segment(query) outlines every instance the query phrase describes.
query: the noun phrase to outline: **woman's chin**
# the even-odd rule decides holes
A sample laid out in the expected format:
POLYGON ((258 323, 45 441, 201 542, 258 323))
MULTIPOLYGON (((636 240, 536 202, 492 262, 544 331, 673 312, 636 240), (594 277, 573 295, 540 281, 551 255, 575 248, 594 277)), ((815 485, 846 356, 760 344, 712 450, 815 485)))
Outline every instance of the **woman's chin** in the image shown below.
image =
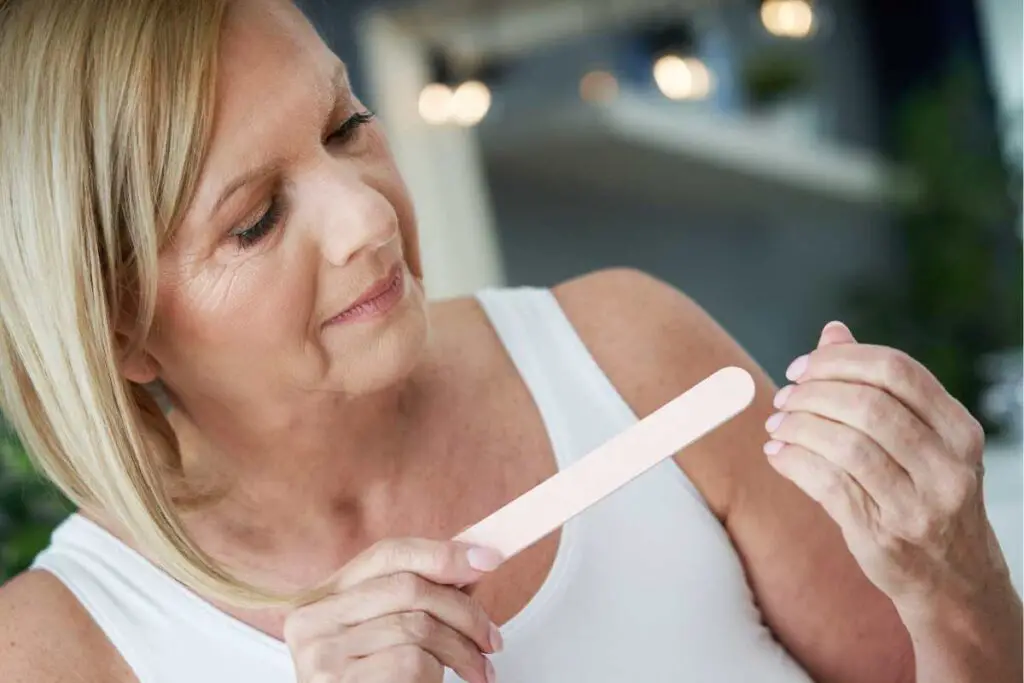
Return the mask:
MULTIPOLYGON (((329 343, 327 350, 329 356, 331 383, 340 385, 346 394, 354 396, 375 393, 397 384, 408 378, 425 357, 429 338, 429 326, 425 307, 419 294, 411 291, 394 311, 387 324, 373 330, 373 334, 352 335, 361 338, 350 340, 343 349, 329 343)), ((372 332, 369 328, 360 332, 372 332)))

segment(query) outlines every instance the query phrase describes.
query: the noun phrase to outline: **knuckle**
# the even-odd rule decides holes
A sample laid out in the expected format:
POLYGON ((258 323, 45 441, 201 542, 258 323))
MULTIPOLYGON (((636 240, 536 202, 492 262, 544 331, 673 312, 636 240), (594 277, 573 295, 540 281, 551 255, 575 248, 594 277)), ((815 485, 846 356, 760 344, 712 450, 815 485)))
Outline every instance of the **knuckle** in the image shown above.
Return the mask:
POLYGON ((906 452, 927 454, 936 452, 937 450, 941 453, 942 445, 935 432, 923 426, 907 412, 899 412, 894 416, 896 420, 898 429, 898 445, 906 452))
POLYGON ((285 641, 288 645, 294 647, 307 638, 311 630, 311 625, 310 612, 303 608, 299 608, 288 615, 285 620, 283 627, 283 633, 285 641))
POLYGON ((897 350, 892 350, 886 354, 882 366, 882 372, 885 383, 889 386, 906 386, 915 382, 915 364, 909 355, 904 352, 897 350))
POLYGON ((868 456, 870 449, 867 437, 857 430, 851 429, 842 429, 842 435, 838 439, 836 452, 840 460, 852 463, 857 462, 861 462, 868 456))
POLYGON ((793 412, 786 415, 775 433, 776 438, 780 438, 784 441, 795 438, 798 435, 805 432, 812 427, 812 422, 813 418, 807 413, 803 412, 793 412))
POLYGON ((419 680, 428 676, 436 669, 436 660, 424 650, 415 646, 402 646, 394 649, 393 653, 395 668, 404 676, 411 680, 419 680))
POLYGON ((946 480, 946 484, 942 488, 945 492, 943 509, 951 514, 958 511, 970 500, 974 497, 980 487, 980 477, 977 471, 968 467, 958 467, 946 480))
POLYGON ((890 417, 891 407, 885 394, 880 391, 865 387, 859 391, 858 403, 866 424, 871 425, 876 425, 883 422, 890 417))
POLYGON ((416 553, 409 541, 405 539, 385 539, 376 543, 373 547, 373 552, 381 557, 384 565, 390 568, 404 569, 413 566, 416 553))
POLYGON ((297 669, 302 672, 307 678, 328 674, 333 671, 333 650, 328 642, 321 640, 315 640, 301 647, 295 654, 297 669))
POLYGON ((968 451, 968 455, 980 455, 984 448, 986 437, 984 428, 978 420, 973 416, 969 416, 964 429, 965 435, 965 445, 968 451))
POLYGON ((386 541, 381 550, 385 555, 385 561, 389 567, 410 571, 423 571, 435 573, 445 573, 456 566, 457 560, 453 544, 423 539, 398 539, 390 541, 386 541))
POLYGON ((439 625, 431 616, 424 612, 420 611, 406 612, 399 615, 399 626, 409 639, 412 642, 422 643, 430 641, 435 637, 439 629, 439 625))
POLYGON ((431 551, 431 566, 439 573, 446 573, 455 569, 458 565, 458 560, 456 556, 456 550, 453 545, 444 543, 434 545, 431 551))
POLYGON ((407 572, 392 575, 389 580, 390 584, 389 588, 400 603, 409 606, 420 604, 428 591, 426 582, 418 576, 407 572))
POLYGON ((825 499, 834 500, 841 496, 846 495, 847 485, 845 477, 840 472, 830 469, 827 473, 822 475, 823 477, 822 493, 825 499))

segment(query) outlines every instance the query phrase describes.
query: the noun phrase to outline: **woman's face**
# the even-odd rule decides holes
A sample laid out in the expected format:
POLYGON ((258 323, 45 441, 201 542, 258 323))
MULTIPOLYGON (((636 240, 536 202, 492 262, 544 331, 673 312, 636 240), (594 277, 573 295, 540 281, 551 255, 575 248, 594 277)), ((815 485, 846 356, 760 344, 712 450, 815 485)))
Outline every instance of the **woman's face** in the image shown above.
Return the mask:
POLYGON ((361 395, 392 384, 410 371, 422 351, 427 330, 424 298, 419 278, 415 220, 410 201, 378 123, 352 93, 344 68, 297 9, 285 0, 249 0, 233 3, 226 20, 218 68, 215 120, 209 152, 186 220, 161 256, 156 325, 144 361, 134 364, 134 381, 147 381, 147 372, 159 377, 186 406, 193 399, 226 405, 255 398, 295 405, 314 395, 361 395))

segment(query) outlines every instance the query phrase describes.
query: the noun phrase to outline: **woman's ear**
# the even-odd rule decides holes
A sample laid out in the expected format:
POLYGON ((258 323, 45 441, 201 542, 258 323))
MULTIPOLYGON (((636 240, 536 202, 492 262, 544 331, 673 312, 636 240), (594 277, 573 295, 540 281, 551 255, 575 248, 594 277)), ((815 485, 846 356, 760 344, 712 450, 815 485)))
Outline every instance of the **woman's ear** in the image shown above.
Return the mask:
POLYGON ((126 379, 136 384, 143 385, 149 384, 157 380, 158 376, 157 367, 151 356, 143 351, 139 351, 125 358, 122 363, 122 373, 126 379))
POLYGON ((132 344, 125 335, 118 333, 115 338, 121 352, 120 365, 121 373, 126 379, 135 384, 144 385, 152 383, 158 379, 159 366, 156 361, 146 350, 143 344, 132 344))

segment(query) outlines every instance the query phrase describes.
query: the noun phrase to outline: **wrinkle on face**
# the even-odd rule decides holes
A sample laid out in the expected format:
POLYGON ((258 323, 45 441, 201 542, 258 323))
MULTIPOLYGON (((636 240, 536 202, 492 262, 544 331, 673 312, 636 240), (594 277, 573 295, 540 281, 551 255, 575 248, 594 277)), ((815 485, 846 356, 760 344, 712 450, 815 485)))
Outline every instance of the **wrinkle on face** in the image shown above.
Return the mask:
MULTIPOLYGON (((229 17, 219 62, 213 131, 196 196, 172 243, 162 251, 156 326, 149 346, 164 379, 188 414, 235 429, 229 436, 256 440, 260 448, 272 448, 253 430, 296 429, 316 416, 324 435, 312 429, 306 440, 337 444, 341 420, 333 417, 351 396, 376 391, 410 371, 425 342, 425 309, 390 326, 323 329, 324 315, 337 313, 403 257, 403 246, 416 233, 411 203, 378 123, 365 124, 346 144, 324 144, 328 129, 357 111, 358 102, 346 87, 341 94, 345 111, 328 116, 335 94, 331 81, 339 62, 295 8, 284 0, 249 0, 235 5, 234 25, 229 17), (241 248, 232 234, 263 212, 276 193, 283 209, 280 224, 251 248, 241 248), (211 218, 209 209, 229 183, 256 163, 275 160, 277 172, 239 190, 211 218)), ((414 306, 426 309, 420 289, 414 306)))

